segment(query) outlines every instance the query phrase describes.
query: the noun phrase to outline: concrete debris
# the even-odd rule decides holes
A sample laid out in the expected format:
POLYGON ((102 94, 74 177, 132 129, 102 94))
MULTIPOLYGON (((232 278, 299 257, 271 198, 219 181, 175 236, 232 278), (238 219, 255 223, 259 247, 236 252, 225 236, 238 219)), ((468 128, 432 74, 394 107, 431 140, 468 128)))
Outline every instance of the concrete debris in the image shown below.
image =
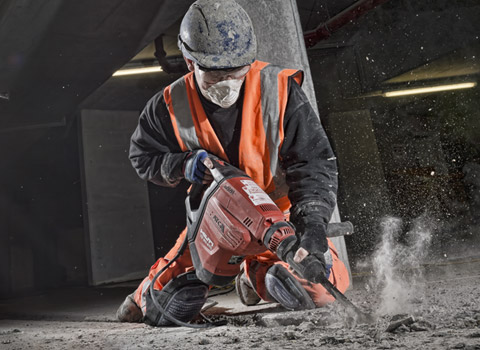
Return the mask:
POLYGON ((299 333, 294 331, 293 331, 288 330, 284 332, 284 335, 286 339, 291 340, 299 339, 301 337, 299 333))
POLYGON ((315 324, 310 321, 306 321, 301 323, 298 328, 299 329, 301 333, 307 333, 312 331, 316 328, 315 324))
POLYGON ((403 324, 402 324, 397 328, 396 328, 394 332, 397 333, 405 333, 410 332, 410 328, 407 326, 403 324))
POLYGON ((475 319, 471 317, 466 317, 463 321, 466 328, 473 328, 479 325, 480 325, 480 321, 475 319))
POLYGON ((432 334, 431 337, 435 337, 439 338, 448 337, 452 334, 449 333, 444 331, 440 332, 437 332, 432 334))
POLYGON ((210 340, 209 340, 205 338, 201 338, 198 343, 200 345, 206 345, 211 344, 210 340))
POLYGON ((344 338, 335 337, 331 336, 321 337, 322 343, 322 345, 335 345, 342 344, 346 342, 346 339, 344 338))
POLYGON ((23 332, 19 329, 15 328, 16 329, 9 329, 4 331, 0 331, 0 336, 3 335, 15 333, 19 333, 23 332))
POLYGON ((475 333, 471 333, 467 335, 467 337, 472 338, 480 338, 480 332, 473 332, 475 333))
MULTIPOLYGON (((257 325, 266 327, 289 326, 293 325, 294 326, 298 326, 306 321, 304 312, 283 312, 281 313, 277 313, 267 314, 261 315, 258 321, 257 325)), ((312 324, 313 328, 315 326, 312 324)))
POLYGON ((233 336, 231 337, 230 337, 223 342, 223 344, 236 344, 241 342, 241 339, 239 337, 233 336))
POLYGON ((427 322, 423 320, 419 320, 418 322, 414 322, 413 324, 409 325, 409 328, 413 331, 419 332, 422 331, 427 331, 435 328, 434 327, 434 326, 428 322, 427 322))
POLYGON ((412 316, 404 317, 406 315, 398 315, 396 317, 394 316, 387 327, 386 332, 393 332, 397 333, 408 332, 422 332, 432 330, 436 327, 431 323, 427 321, 420 317, 416 317, 412 316), (399 318, 398 316, 403 316, 399 318))
POLYGON ((465 350, 480 350, 480 344, 475 344, 477 345, 466 345, 464 349, 465 350))
POLYGON ((415 318, 413 316, 409 316, 409 317, 398 320, 395 320, 391 322, 388 326, 386 330, 386 332, 392 332, 396 330, 401 326, 403 325, 406 326, 410 325, 415 322, 415 318))

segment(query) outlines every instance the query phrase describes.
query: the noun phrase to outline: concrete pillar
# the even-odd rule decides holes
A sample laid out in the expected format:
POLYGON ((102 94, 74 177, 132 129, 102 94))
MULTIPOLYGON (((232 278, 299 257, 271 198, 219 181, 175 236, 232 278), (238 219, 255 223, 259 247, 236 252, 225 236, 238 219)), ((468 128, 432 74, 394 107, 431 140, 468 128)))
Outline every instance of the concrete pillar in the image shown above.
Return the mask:
MULTIPOLYGON (((236 0, 248 13, 253 23, 257 37, 258 47, 258 59, 289 68, 297 68, 302 69, 305 73, 305 77, 303 88, 315 111, 318 113, 317 104, 306 50, 303 37, 303 33, 298 12, 297 4, 295 0, 236 0)), ((339 251, 340 257, 345 263, 350 271, 345 243, 343 237, 333 238, 333 241, 339 251)), ((340 217, 337 208, 332 218, 332 222, 340 222, 340 217)))
POLYGON ((236 0, 248 13, 253 23, 257 37, 258 52, 257 59, 289 68, 301 68, 305 73, 305 79, 303 88, 313 107, 317 112, 317 107, 311 74, 306 50, 303 38, 303 33, 298 12, 296 0, 236 0))

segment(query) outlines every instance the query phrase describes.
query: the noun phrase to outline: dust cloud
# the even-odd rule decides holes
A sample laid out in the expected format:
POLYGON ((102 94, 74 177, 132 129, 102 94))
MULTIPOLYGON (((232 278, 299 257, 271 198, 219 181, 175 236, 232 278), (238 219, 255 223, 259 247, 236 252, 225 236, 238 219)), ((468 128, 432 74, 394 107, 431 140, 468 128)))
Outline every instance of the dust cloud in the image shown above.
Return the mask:
POLYGON ((413 302, 423 298, 424 285, 422 284, 423 276, 421 265, 428 253, 434 228, 433 221, 424 216, 416 219, 412 224, 412 228, 404 234, 404 224, 401 219, 394 217, 384 217, 381 222, 381 240, 372 257, 372 262, 374 275, 371 284, 374 290, 378 292, 380 302, 376 311, 379 316, 413 312, 413 302))

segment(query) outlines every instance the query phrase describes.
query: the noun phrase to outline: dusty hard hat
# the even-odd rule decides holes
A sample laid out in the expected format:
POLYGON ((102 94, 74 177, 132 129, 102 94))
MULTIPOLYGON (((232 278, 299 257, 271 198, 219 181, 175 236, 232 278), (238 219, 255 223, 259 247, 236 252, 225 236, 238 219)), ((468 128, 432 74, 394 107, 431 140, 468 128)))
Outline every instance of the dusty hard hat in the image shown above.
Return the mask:
POLYGON ((256 58, 256 39, 251 20, 243 8, 233 0, 198 0, 189 8, 182 21, 178 38, 178 45, 184 56, 192 60, 202 67, 210 69, 221 69, 237 67, 251 64, 256 58))

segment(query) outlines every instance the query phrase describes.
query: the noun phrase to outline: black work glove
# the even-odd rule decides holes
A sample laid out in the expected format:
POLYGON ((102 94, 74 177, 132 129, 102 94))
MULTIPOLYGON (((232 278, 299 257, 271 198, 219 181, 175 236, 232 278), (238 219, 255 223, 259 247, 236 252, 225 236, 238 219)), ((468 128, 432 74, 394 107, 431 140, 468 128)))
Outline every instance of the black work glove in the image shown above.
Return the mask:
POLYGON ((294 257, 294 262, 300 263, 306 256, 311 255, 315 256, 322 264, 324 268, 324 272, 327 279, 329 279, 331 267, 332 269, 333 259, 327 242, 326 235, 326 231, 324 228, 316 227, 307 227, 304 232, 300 238, 300 244, 298 249, 294 257))
POLYGON ((204 165, 203 161, 208 157, 208 153, 202 149, 190 151, 185 159, 183 168, 183 172, 185 179, 191 183, 204 184, 210 183, 213 179, 209 169, 204 165))
POLYGON ((324 268, 325 277, 329 278, 333 260, 331 255, 326 236, 327 221, 320 213, 317 202, 310 202, 300 205, 296 205, 292 212, 290 219, 295 226, 300 237, 300 243, 294 257, 295 262, 300 263, 309 255, 313 255, 320 261, 324 268))

